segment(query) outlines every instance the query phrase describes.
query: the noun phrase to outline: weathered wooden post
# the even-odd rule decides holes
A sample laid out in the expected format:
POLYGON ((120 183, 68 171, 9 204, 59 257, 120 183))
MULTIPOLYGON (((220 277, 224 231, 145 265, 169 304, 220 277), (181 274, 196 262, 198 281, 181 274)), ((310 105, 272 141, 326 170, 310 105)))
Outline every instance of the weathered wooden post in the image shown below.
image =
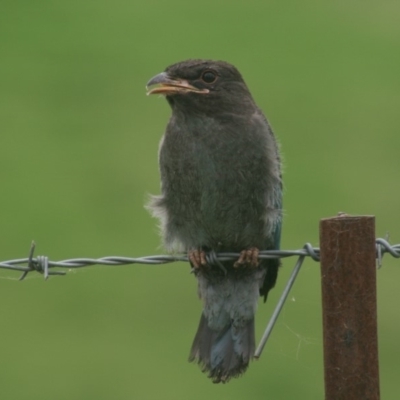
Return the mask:
POLYGON ((337 217, 320 220, 320 247, 322 286, 323 328, 325 384, 325 400, 379 400, 379 379, 377 333, 376 265, 375 226, 375 218, 371 216, 358 216, 341 215, 337 217))

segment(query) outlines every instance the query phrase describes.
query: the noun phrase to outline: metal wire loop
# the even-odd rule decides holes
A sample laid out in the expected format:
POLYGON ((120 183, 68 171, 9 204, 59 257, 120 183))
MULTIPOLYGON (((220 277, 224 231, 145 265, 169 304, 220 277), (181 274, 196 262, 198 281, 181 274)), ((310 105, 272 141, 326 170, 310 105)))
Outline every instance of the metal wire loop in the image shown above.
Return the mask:
POLYGON ((310 243, 306 243, 303 248, 307 251, 307 255, 309 256, 315 261, 319 262, 320 260, 320 252, 319 248, 313 248, 311 244, 310 243))

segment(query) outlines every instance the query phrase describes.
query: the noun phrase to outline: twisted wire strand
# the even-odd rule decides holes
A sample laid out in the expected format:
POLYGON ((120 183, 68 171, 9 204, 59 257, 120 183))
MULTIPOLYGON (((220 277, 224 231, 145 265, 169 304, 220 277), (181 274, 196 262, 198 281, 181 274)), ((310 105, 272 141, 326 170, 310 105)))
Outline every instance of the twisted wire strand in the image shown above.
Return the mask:
MULTIPOLYGON (((89 266, 98 265, 117 266, 134 264, 157 265, 175 262, 188 262, 188 255, 154 255, 135 258, 116 256, 109 256, 95 259, 93 258, 76 258, 57 261, 52 261, 46 256, 38 256, 34 257, 35 243, 32 242, 28 257, 0 262, 0 268, 5 269, 24 272, 19 280, 23 280, 29 272, 35 271, 43 274, 45 279, 52 275, 65 275, 68 271, 53 270, 53 268, 63 268, 68 269, 81 268, 89 266)), ((295 257, 309 257, 315 261, 319 262, 320 250, 318 247, 313 247, 310 243, 306 243, 301 249, 295 250, 272 250, 260 251, 259 258, 264 259, 295 257)), ((376 238, 376 244, 377 264, 379 269, 382 265, 383 256, 387 253, 396 258, 400 258, 400 244, 392 245, 385 239, 381 238, 376 238)), ((239 253, 221 253, 209 252, 206 257, 210 264, 217 264, 221 261, 235 260, 239 257, 239 253)))
MULTIPOLYGON (((0 262, 0 268, 19 271, 23 272, 20 278, 21 281, 26 277, 29 272, 36 271, 44 275, 45 280, 51 275, 65 275, 67 271, 49 270, 52 268, 80 268, 95 265, 104 265, 111 266, 135 264, 158 265, 179 261, 188 262, 188 255, 155 255, 136 258, 113 256, 95 259, 89 258, 81 258, 69 259, 58 261, 50 261, 47 256, 41 256, 33 257, 36 243, 32 242, 28 258, 18 259, 0 262)), ((255 359, 260 357, 285 303, 302 265, 307 256, 318 262, 320 259, 320 249, 313 247, 310 243, 306 243, 301 250, 278 250, 260 251, 259 255, 259 259, 284 258, 295 256, 297 260, 289 279, 286 284, 254 354, 255 359)), ((378 269, 382 266, 382 259, 385 253, 387 253, 396 258, 400 258, 400 244, 392 245, 385 239, 379 238, 376 241, 376 256, 378 269)), ((206 254, 206 259, 209 264, 218 266, 224 270, 225 268, 220 261, 235 260, 239 257, 239 253, 216 253, 212 251, 206 254)))

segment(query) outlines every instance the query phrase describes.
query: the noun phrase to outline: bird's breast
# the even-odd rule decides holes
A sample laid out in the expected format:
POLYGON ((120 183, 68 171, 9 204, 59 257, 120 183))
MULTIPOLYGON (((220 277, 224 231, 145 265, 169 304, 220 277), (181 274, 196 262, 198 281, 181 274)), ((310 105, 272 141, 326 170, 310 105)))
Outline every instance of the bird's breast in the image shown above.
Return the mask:
POLYGON ((205 121, 203 125, 197 124, 193 126, 170 124, 165 135, 160 152, 160 165, 162 180, 162 190, 169 222, 169 232, 179 236, 191 247, 207 246, 213 248, 240 249, 248 246, 261 245, 260 241, 264 240, 265 225, 266 193, 269 190, 264 178, 268 175, 268 163, 266 157, 266 152, 262 150, 262 145, 250 137, 233 130, 223 130, 221 126, 205 121))

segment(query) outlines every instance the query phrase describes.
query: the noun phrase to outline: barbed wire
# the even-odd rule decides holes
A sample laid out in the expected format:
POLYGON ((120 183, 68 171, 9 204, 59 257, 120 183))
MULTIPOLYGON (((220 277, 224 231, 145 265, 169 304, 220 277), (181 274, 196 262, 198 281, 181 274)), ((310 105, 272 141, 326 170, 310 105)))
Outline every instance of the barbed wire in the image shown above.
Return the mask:
MULTIPOLYGON (((74 269, 97 265, 118 266, 135 264, 156 265, 165 264, 175 262, 188 262, 188 255, 154 255, 135 258, 116 256, 111 256, 94 259, 95 258, 78 258, 56 261, 52 261, 46 256, 38 256, 34 257, 35 243, 32 242, 28 257, 0 262, 0 268, 5 269, 24 272, 19 279, 22 280, 26 277, 28 273, 36 271, 44 275, 45 280, 51 275, 65 275, 68 271, 50 270, 53 268, 59 268, 74 269)), ((309 257, 315 261, 319 261, 320 251, 319 247, 313 247, 310 243, 306 243, 302 249, 294 250, 274 250, 260 251, 259 258, 264 259, 285 258, 294 256, 299 257, 309 257)), ((376 244, 377 264, 379 269, 382 265, 382 258, 386 252, 396 258, 400 258, 400 244, 392 245, 385 239, 381 238, 376 238, 376 244)), ((239 253, 216 253, 212 251, 206 253, 206 259, 210 266, 220 261, 236 260, 239 256, 239 253)))
MULTIPOLYGON (((28 273, 35 271, 43 274, 46 280, 50 275, 65 275, 67 271, 51 270, 51 268, 64 268, 71 269, 97 265, 117 266, 134 264, 157 265, 180 261, 184 262, 188 262, 188 255, 157 255, 135 258, 115 256, 105 257, 96 259, 88 258, 81 258, 69 259, 58 261, 50 261, 47 256, 40 256, 34 257, 35 243, 32 242, 28 258, 17 259, 0 262, 0 268, 22 272, 20 280, 24 279, 28 273)), ((276 250, 260 251, 259 258, 262 259, 285 258, 295 256, 297 260, 290 276, 283 290, 254 354, 255 359, 260 357, 274 327, 302 265, 307 256, 316 261, 320 261, 320 249, 311 245, 310 243, 306 243, 301 250, 276 250)), ((392 245, 385 239, 379 238, 376 241, 376 256, 378 269, 382 266, 382 261, 384 254, 388 253, 396 258, 400 258, 400 244, 392 245)), ((212 251, 206 253, 206 260, 209 265, 218 265, 219 261, 237 260, 240 253, 216 253, 212 251)))

